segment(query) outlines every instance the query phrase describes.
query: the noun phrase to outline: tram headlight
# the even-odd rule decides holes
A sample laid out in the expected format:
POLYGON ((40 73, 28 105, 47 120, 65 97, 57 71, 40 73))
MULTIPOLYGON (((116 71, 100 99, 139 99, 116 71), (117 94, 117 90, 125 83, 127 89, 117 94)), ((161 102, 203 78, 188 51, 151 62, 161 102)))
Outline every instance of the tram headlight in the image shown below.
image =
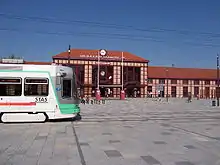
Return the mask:
POLYGON ((62 75, 61 71, 60 73, 59 71, 57 74, 57 77, 61 77, 62 75))
POLYGON ((66 77, 67 75, 67 73, 63 72, 65 73, 59 72, 58 71, 56 75, 58 76, 56 77, 66 77))

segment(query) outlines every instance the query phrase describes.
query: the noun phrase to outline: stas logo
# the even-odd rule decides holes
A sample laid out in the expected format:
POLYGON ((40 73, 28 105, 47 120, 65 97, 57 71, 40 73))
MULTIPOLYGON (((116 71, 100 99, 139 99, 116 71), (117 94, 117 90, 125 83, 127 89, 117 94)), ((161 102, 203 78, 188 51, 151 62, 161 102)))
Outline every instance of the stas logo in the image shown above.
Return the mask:
POLYGON ((35 97, 35 102, 38 103, 47 103, 48 101, 49 100, 45 97, 37 97, 36 99, 35 97))

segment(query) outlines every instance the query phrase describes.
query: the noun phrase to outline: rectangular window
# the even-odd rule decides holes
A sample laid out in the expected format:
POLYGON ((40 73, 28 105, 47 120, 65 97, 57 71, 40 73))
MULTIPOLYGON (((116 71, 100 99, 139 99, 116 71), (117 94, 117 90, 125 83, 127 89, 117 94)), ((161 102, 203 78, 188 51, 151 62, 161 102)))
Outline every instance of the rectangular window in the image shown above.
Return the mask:
POLYGON ((20 78, 0 78, 0 96, 21 96, 22 92, 22 79, 20 78))
POLYGON ((194 80, 194 85, 199 85, 200 83, 200 81, 198 80, 194 80))
POLYGON ((205 87, 205 97, 208 98, 210 97, 210 88, 209 87, 205 87))
POLYGON ((148 92, 152 92, 152 86, 148 86, 147 89, 148 92))
POLYGON ((21 84, 21 78, 0 78, 0 82, 1 84, 5 84, 14 83, 12 84, 16 83, 21 84))
POLYGON ((194 87, 194 97, 197 97, 199 94, 199 87, 194 87))
POLYGON ((205 85, 210 85, 210 81, 208 80, 206 80, 205 83, 205 85))
POLYGON ((177 84, 177 80, 173 80, 172 78, 171 83, 172 84, 177 84))
POLYGON ((165 84, 165 79, 159 79, 159 84, 165 84))
POLYGON ((183 97, 188 97, 188 87, 183 87, 183 97))
POLYGON ((62 96, 63 98, 67 98, 72 97, 72 81, 70 80, 64 79, 63 81, 63 85, 62 96))
POLYGON ((24 91, 24 95, 27 96, 48 96, 49 92, 49 80, 46 78, 25 78, 25 83, 24 87, 25 87, 24 91))
POLYGON ((186 85, 188 85, 188 80, 183 80, 183 84, 186 85))
POLYGON ((149 84, 152 84, 153 83, 153 79, 149 78, 147 80, 149 84))
POLYGON ((176 97, 176 86, 172 86, 171 89, 171 95, 172 97, 176 97))
POLYGON ((141 74, 140 67, 133 67, 135 68, 133 72, 134 76, 135 74, 135 79, 133 80, 138 81, 140 82, 140 76, 141 74))
POLYGON ((216 97, 220 97, 220 87, 216 87, 215 92, 216 97))
POLYGON ((48 83, 48 79, 27 79, 26 77, 25 81, 26 79, 25 83, 28 84, 32 84, 30 83, 37 84, 41 84, 41 83, 45 84, 46 83, 47 84, 48 83))

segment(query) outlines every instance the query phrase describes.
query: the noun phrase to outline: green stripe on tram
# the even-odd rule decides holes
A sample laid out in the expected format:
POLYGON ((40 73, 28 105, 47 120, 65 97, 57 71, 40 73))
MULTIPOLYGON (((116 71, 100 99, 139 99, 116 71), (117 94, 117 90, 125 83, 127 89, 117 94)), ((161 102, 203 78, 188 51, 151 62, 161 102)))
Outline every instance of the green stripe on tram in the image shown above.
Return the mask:
POLYGON ((52 88, 54 92, 56 101, 58 104, 60 110, 62 114, 68 114, 79 113, 80 111, 80 109, 79 105, 75 104, 61 104, 59 101, 58 96, 56 91, 55 86, 52 80, 50 73, 47 71, 29 71, 13 70, 14 71, 10 70, 0 70, 0 72, 25 72, 29 73, 27 72, 32 73, 47 73, 49 76, 50 81, 52 85, 52 88))

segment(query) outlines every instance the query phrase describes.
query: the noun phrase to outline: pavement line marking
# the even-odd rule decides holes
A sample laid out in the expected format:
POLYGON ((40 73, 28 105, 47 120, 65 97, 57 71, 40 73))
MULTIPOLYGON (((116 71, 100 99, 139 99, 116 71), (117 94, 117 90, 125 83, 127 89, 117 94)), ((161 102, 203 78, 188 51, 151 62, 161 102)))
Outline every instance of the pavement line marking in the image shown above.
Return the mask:
POLYGON ((76 133, 76 131, 74 127, 74 123, 72 121, 72 127, 73 131, 76 141, 77 147, 81 161, 81 163, 82 165, 86 165, 86 164, 82 150, 79 143, 78 137, 76 133))
POLYGON ((214 140, 218 142, 220 141, 214 137, 206 135, 196 132, 185 129, 180 127, 170 125, 172 126, 169 126, 180 130, 181 130, 185 132, 199 136, 210 139, 214 140))

